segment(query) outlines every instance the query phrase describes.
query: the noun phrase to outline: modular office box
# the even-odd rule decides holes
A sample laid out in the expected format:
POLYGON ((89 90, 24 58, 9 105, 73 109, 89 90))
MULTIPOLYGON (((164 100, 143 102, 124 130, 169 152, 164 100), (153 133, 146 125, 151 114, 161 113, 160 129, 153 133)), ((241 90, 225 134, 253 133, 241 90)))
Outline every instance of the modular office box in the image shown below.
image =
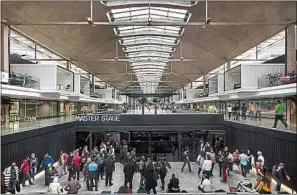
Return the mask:
POLYGON ((75 77, 74 82, 74 92, 78 94, 83 94, 89 96, 90 94, 90 80, 87 78, 79 74, 75 74, 74 79, 75 77))

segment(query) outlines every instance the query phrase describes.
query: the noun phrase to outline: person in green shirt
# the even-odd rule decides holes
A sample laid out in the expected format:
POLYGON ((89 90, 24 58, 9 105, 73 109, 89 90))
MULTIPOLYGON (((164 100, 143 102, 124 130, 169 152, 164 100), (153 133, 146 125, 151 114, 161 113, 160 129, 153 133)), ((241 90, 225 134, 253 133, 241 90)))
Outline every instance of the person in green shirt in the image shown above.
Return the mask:
POLYGON ((275 119, 273 128, 276 128, 277 126, 278 120, 279 120, 283 123, 287 130, 288 126, 285 120, 284 119, 284 115, 286 111, 285 105, 279 100, 277 100, 277 105, 275 107, 275 119))

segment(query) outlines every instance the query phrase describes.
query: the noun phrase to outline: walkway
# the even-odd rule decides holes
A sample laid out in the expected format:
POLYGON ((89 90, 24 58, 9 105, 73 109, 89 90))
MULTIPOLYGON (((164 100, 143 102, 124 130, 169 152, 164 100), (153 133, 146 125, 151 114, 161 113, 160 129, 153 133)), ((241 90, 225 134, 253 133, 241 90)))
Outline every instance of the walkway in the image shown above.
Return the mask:
MULTIPOLYGON (((172 168, 168 170, 168 173, 165 179, 166 186, 174 172, 179 179, 181 190, 185 190, 189 193, 198 193, 200 192, 197 188, 201 180, 197 177, 198 168, 196 164, 192 161, 191 165, 193 172, 189 173, 187 167, 185 167, 184 173, 181 173, 182 162, 175 162, 171 163, 172 168)), ((98 189, 100 191, 95 193, 99 194, 103 191, 110 191, 113 193, 118 191, 119 187, 123 185, 124 178, 123 171, 123 165, 119 163, 116 163, 116 170, 113 175, 114 185, 110 187, 105 188, 105 181, 101 180, 99 182, 98 189)), ((34 186, 28 187, 23 188, 21 192, 23 194, 38 194, 47 192, 47 187, 44 186, 44 177, 42 174, 36 181, 34 186)), ((218 166, 216 163, 214 170, 214 176, 211 180, 213 189, 215 190, 222 189, 229 193, 228 184, 221 183, 218 174, 218 166)), ((238 173, 231 173, 228 183, 232 186, 236 186, 237 182, 243 180, 243 177, 238 173)), ((137 192, 139 186, 140 174, 136 172, 133 179, 133 193, 137 192)), ((79 194, 88 194, 91 192, 86 191, 85 183, 84 185, 83 181, 82 176, 80 180, 84 187, 80 190, 79 194)), ((68 176, 63 176, 59 182, 64 186, 67 182, 68 176)), ((158 179, 158 185, 156 188, 158 194, 166 192, 160 189, 161 183, 158 179)), ((247 180, 254 184, 256 181, 254 176, 248 176, 247 180)))

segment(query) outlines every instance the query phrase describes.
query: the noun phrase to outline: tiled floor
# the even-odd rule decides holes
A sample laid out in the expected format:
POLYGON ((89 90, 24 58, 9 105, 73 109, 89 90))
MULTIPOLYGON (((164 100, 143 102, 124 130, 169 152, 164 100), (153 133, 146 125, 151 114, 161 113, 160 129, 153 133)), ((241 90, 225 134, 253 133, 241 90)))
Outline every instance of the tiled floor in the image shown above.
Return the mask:
MULTIPOLYGON (((186 166, 183 173, 180 172, 183 162, 173 162, 175 163, 170 163, 172 167, 168 171, 165 181, 166 186, 169 181, 171 177, 172 173, 175 173, 180 182, 180 186, 181 190, 185 190, 189 193, 199 193, 198 185, 201 181, 197 175, 198 169, 196 163, 191 163, 192 170, 193 172, 189 173, 186 166)), ((213 191, 214 190, 222 189, 229 193, 229 189, 228 185, 233 186, 236 186, 237 182, 244 180, 240 173, 232 173, 228 180, 228 183, 229 184, 225 184, 220 182, 220 178, 218 176, 218 165, 215 165, 214 173, 214 177, 211 179, 213 191)), ((114 185, 110 187, 105 188, 105 181, 101 180, 99 182, 98 188, 99 192, 96 193, 100 193, 103 191, 110 191, 113 193, 118 191, 119 187, 123 185, 124 178, 123 171, 123 165, 119 163, 116 163, 116 170, 113 175, 113 181, 114 185)), ((40 174, 40 177, 35 181, 35 185, 33 186, 23 188, 21 192, 23 194, 39 194, 47 192, 47 187, 44 186, 44 176, 40 174)), ((139 173, 135 173, 133 180, 133 193, 136 193, 139 187, 139 183, 140 177, 139 173)), ((91 193, 87 191, 82 177, 80 180, 83 186, 79 193, 84 194, 88 194, 91 193)), ((67 177, 66 175, 61 178, 59 182, 64 186, 67 182, 67 177)), ((255 184, 256 180, 254 176, 248 176, 247 180, 254 184, 255 184)), ((160 184, 161 186, 160 180, 158 180, 157 193, 166 193, 160 189, 160 184)))

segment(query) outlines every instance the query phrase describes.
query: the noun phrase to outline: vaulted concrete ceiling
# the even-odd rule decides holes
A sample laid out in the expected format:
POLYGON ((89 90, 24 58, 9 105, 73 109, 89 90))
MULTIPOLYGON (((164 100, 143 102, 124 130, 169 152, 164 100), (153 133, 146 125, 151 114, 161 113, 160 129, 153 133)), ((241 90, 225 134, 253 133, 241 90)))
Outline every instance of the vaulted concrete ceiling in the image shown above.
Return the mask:
MULTIPOLYGON (((173 88, 177 89, 196 79, 201 76, 201 72, 208 72, 252 47, 286 27, 286 24, 296 20, 296 2, 269 2, 265 1, 261 2, 251 2, 233 1, 225 2, 221 1, 213 2, 208 2, 208 17, 212 18, 211 22, 244 22, 256 23, 253 25, 211 25, 206 28, 196 25, 189 25, 185 26, 185 31, 180 43, 175 52, 173 58, 196 59, 195 61, 175 61, 168 67, 166 79, 171 82, 166 83, 173 88), (273 23, 270 25, 259 25, 258 23, 273 23)), ((99 59, 115 58, 116 54, 116 37, 113 31, 113 26, 105 25, 16 25, 14 27, 24 33, 53 50, 70 59, 74 59, 82 67, 97 75, 100 78, 122 89, 134 83, 130 82, 132 77, 131 73, 126 74, 126 69, 131 72, 130 67, 126 66, 126 62, 118 61, 103 61, 99 59)), ((83 1, 2 1, 2 20, 15 21, 28 23, 37 22, 86 22, 86 18, 90 16, 90 2, 83 1)), ((205 22, 205 2, 199 2, 195 6, 188 8, 192 14, 190 22, 205 22)), ((95 1, 93 5, 94 11, 94 21, 108 22, 106 14, 110 8, 103 5, 98 1, 95 1)), ((119 46, 118 53, 118 58, 125 58, 124 53, 119 46)))

